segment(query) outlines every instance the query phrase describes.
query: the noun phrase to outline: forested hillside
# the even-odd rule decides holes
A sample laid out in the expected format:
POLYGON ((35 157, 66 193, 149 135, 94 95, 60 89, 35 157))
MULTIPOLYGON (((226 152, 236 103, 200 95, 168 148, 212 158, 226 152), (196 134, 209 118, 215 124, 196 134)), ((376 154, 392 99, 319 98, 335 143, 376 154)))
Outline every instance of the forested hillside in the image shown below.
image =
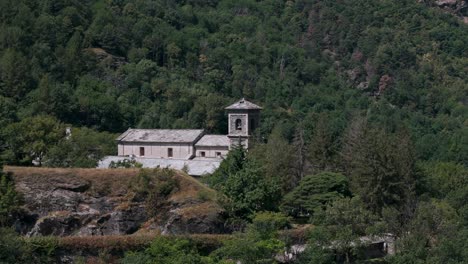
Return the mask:
MULTIPOLYGON (((352 261, 360 257, 351 245, 363 235, 393 233, 399 240, 399 254, 388 261, 392 263, 467 263, 468 253, 462 246, 468 242, 468 73, 468 26, 458 17, 438 8, 441 1, 393 0, 264 0, 176 0, 42 0, 38 1, 2 0, 0 4, 0 163, 30 166, 33 159, 41 165, 56 167, 94 167, 101 156, 115 153, 114 137, 129 127, 148 128, 203 128, 212 133, 227 133, 224 107, 244 96, 264 108, 254 147, 247 153, 242 149, 233 150, 217 172, 206 178, 206 182, 224 197, 220 202, 226 212, 226 229, 248 231, 215 253, 212 260, 241 259, 246 263, 268 259, 287 242, 277 240, 275 230, 258 231, 266 221, 275 222, 271 226, 284 228, 282 216, 275 215, 280 211, 298 221, 312 222, 317 227, 310 238, 310 245, 329 245, 338 241, 347 241, 339 247, 311 247, 297 263, 329 263, 333 260, 352 261), (71 135, 65 133, 65 127, 72 127, 71 135), (242 244, 246 252, 236 251, 242 244)), ((460 6, 457 16, 467 16, 468 8, 460 6)), ((150 258, 150 253, 135 256, 150 258)))
MULTIPOLYGON (((0 33, 0 97, 3 150, 26 143, 7 138, 13 134, 28 132, 12 124, 28 119, 25 124, 38 123, 53 130, 59 122, 101 131, 121 132, 129 127, 154 128, 205 128, 212 132, 226 132, 223 106, 243 96, 263 105, 265 110, 261 133, 265 137, 278 125, 289 141, 296 127, 303 127, 308 137, 318 117, 324 117, 335 135, 339 137, 354 115, 364 115, 372 123, 391 131, 403 126, 410 130, 419 156, 424 160, 467 161, 466 137, 467 59, 468 28, 455 17, 412 0, 394 1, 148 1, 141 0, 93 1, 15 1, 5 0, 0 3, 1 28, 0 33)), ((3 158, 15 163, 25 159, 27 149, 19 151, 23 153, 6 153, 3 158)), ((49 149, 58 139, 47 142, 49 149)))

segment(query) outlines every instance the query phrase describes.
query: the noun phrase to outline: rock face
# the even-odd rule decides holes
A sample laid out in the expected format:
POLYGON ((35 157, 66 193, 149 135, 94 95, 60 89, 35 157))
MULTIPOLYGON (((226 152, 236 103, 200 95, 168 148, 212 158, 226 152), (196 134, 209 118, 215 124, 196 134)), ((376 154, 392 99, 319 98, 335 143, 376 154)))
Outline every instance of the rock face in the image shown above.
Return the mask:
POLYGON ((59 169, 7 167, 4 169, 13 173, 15 178, 17 189, 23 196, 25 202, 24 213, 17 223, 17 229, 25 235, 30 236, 48 235, 63 236, 78 236, 121 235, 152 230, 163 233, 170 234, 201 233, 223 233, 222 209, 212 200, 198 197, 206 197, 206 193, 215 194, 213 190, 207 188, 191 177, 180 172, 173 174, 178 187, 167 196, 160 199, 155 207, 148 211, 146 200, 135 200, 135 195, 129 186, 139 172, 133 169, 59 169), (150 216, 149 211, 153 212, 150 216))
POLYGON ((446 11, 455 15, 461 19, 464 23, 468 23, 468 1, 466 0, 435 0, 434 2, 435 6, 436 6, 446 11))

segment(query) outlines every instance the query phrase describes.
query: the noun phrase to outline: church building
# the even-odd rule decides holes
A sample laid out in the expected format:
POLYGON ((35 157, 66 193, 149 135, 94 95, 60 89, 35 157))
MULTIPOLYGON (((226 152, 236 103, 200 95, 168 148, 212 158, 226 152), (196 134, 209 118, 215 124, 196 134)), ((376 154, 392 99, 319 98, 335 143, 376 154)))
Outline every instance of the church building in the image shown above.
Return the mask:
POLYGON ((103 168, 108 168, 110 163, 125 160, 131 159, 140 163, 145 167, 168 167, 176 169, 187 169, 190 175, 197 176, 213 172, 219 165, 231 148, 237 144, 241 144, 248 149, 249 145, 249 140, 257 127, 259 127, 261 107, 244 99, 242 99, 225 108, 228 115, 228 135, 218 135, 206 134, 203 129, 132 129, 130 128, 117 138, 118 156, 109 156, 101 160, 98 167, 103 168))

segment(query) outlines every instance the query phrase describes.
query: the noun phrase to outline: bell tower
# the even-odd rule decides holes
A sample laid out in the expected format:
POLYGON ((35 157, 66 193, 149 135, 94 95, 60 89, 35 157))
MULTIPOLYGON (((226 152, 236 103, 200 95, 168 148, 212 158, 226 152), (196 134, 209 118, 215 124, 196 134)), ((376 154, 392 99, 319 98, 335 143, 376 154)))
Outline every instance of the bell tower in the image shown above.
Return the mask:
POLYGON ((259 127, 261 107, 257 105, 242 98, 242 99, 231 105, 225 108, 228 114, 228 137, 230 140, 230 148, 234 145, 241 144, 247 149, 249 146, 249 138, 252 136, 254 131, 259 127))

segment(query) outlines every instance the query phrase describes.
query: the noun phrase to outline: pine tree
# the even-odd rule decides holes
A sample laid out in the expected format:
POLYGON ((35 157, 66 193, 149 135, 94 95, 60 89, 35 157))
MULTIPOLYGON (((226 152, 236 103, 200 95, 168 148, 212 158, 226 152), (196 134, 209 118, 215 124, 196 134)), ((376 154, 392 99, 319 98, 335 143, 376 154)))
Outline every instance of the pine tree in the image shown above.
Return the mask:
POLYGON ((415 158, 413 153, 411 140, 407 132, 390 133, 380 128, 374 128, 367 124, 366 120, 359 119, 352 122, 345 137, 343 149, 341 153, 344 161, 344 171, 350 179, 350 184, 352 192, 361 196, 362 198, 374 212, 381 214, 381 209, 385 206, 408 206, 411 202, 414 192, 415 181, 414 162, 415 158))

